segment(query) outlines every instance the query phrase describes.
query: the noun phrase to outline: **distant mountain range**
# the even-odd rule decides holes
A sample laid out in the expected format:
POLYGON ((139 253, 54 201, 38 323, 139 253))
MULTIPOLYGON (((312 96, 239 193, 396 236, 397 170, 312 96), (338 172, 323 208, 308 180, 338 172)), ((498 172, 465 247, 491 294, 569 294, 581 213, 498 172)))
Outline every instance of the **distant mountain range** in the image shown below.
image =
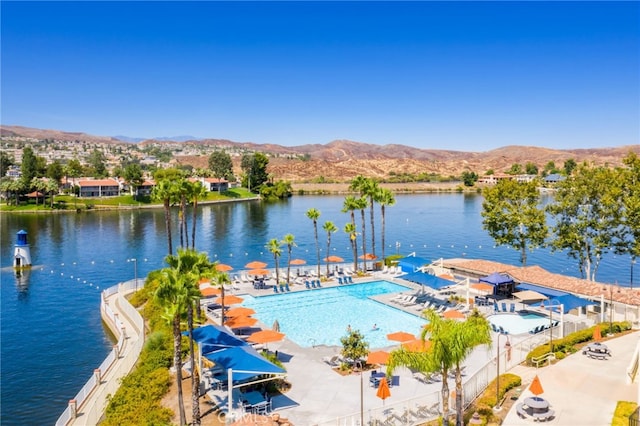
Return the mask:
POLYGON ((293 181, 315 180, 320 176, 328 180, 344 182, 359 174, 374 177, 387 177, 391 175, 432 173, 447 176, 458 176, 465 170, 483 174, 490 168, 497 173, 507 171, 515 162, 524 165, 531 161, 541 170, 551 160, 561 169, 565 160, 572 159, 578 162, 588 161, 599 165, 606 164, 614 166, 622 164, 622 159, 632 150, 640 155, 640 145, 603 148, 562 150, 531 146, 507 146, 483 152, 467 152, 447 150, 423 149, 397 144, 379 145, 343 140, 338 140, 323 144, 312 144, 289 147, 275 144, 258 144, 250 142, 237 142, 221 139, 198 138, 191 136, 182 136, 147 139, 118 136, 97 136, 84 133, 0 125, 0 136, 20 136, 40 139, 75 140, 108 143, 135 143, 143 146, 152 143, 167 144, 168 149, 177 142, 199 147, 203 155, 183 156, 176 157, 180 163, 203 168, 207 167, 208 152, 218 149, 241 151, 258 151, 270 154, 269 172, 278 178, 293 181))

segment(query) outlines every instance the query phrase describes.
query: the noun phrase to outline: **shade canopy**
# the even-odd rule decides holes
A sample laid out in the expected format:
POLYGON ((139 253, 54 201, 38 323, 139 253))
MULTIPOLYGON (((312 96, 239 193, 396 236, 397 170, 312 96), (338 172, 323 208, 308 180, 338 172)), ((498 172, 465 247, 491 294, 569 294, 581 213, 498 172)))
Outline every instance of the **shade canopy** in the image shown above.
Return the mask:
POLYGON ((513 279, 506 275, 495 272, 487 276, 480 278, 479 281, 482 282, 488 283, 494 285, 499 285, 504 284, 513 283, 513 279))
POLYGON ((415 335, 407 332, 401 331, 398 332, 394 332, 394 333, 387 334, 387 339, 395 341, 403 342, 417 339, 415 335))
POLYGON ((289 263, 292 265, 302 265, 306 264, 306 261, 303 259, 294 259, 289 263))
POLYGON ((411 273, 415 272, 419 269, 431 263, 429 260, 419 257, 410 256, 402 258, 398 261, 398 265, 403 272, 411 273))
POLYGON ((410 352, 424 352, 428 350, 431 346, 431 342, 427 340, 424 341, 420 339, 414 339, 414 340, 401 343, 402 348, 410 352))
POLYGON ((494 291, 495 287, 494 285, 486 283, 475 283, 470 285, 470 288, 489 293, 491 293, 494 291))
POLYGON ((456 285, 456 283, 452 281, 441 278, 430 274, 417 271, 398 277, 401 279, 427 286, 436 290, 439 290, 448 287, 456 285))
POLYGON ((443 317, 449 319, 463 319, 466 317, 463 313, 456 309, 449 309, 442 314, 443 317))
POLYGON ((255 310, 254 310, 250 308, 240 306, 235 308, 230 309, 226 312, 225 313, 225 317, 229 317, 230 318, 234 317, 247 316, 254 314, 255 314, 255 310))
POLYGON ((225 295, 224 297, 220 296, 213 301, 216 303, 221 304, 230 305, 242 303, 244 299, 240 297, 233 295, 225 295))
POLYGON ((547 296, 538 292, 531 290, 525 290, 517 292, 512 294, 515 298, 519 299, 522 303, 533 302, 538 302, 547 299, 547 296))
POLYGON ((547 296, 549 302, 545 302, 545 306, 554 305, 554 310, 558 311, 561 304, 564 312, 562 313, 567 313, 573 309, 590 305, 595 305, 596 303, 590 300, 585 299, 566 292, 532 284, 522 283, 517 286, 517 290, 532 290, 547 296))
POLYGON ((223 264, 219 264, 221 263, 215 265, 215 267, 216 271, 221 272, 227 272, 233 270, 233 267, 229 266, 231 265, 223 264))
MULTIPOLYGON (((218 350, 222 348, 240 346, 247 346, 246 342, 232 334, 229 330, 222 326, 209 324, 195 329, 193 331, 194 342, 195 341, 203 346, 203 353, 209 352, 214 350, 218 350)), ((188 331, 184 331, 182 335, 188 335, 188 331)))
POLYGON ((366 253, 364 254, 359 256, 360 259, 367 260, 373 260, 377 259, 377 256, 372 253, 366 253))
POLYGON ((256 324, 259 321, 255 318, 247 316, 241 316, 232 318, 225 322, 225 325, 232 328, 237 328, 250 327, 256 324))
POLYGON ((270 362, 260 355, 255 349, 248 345, 229 348, 214 352, 205 355, 206 358, 213 362, 218 366, 225 370, 233 369, 238 371, 232 371, 234 383, 244 381, 263 374, 282 374, 286 371, 270 362))
POLYGON ((203 297, 211 297, 216 296, 221 294, 221 290, 220 288, 212 287, 204 287, 200 289, 200 291, 203 297))
POLYGON ((258 276, 268 275, 270 272, 269 270, 262 268, 257 268, 259 269, 254 269, 250 270, 247 272, 249 275, 258 276))
POLYGON ((390 355, 388 352, 384 351, 376 351, 368 353, 367 360, 366 359, 367 364, 388 364, 389 359, 390 355))
POLYGON ((246 264, 245 267, 249 269, 257 269, 264 268, 268 265, 266 263, 259 261, 253 261, 246 264))
POLYGON ((331 256, 325 257, 323 260, 326 262, 343 262, 344 260, 344 259, 338 256, 332 255, 331 256))

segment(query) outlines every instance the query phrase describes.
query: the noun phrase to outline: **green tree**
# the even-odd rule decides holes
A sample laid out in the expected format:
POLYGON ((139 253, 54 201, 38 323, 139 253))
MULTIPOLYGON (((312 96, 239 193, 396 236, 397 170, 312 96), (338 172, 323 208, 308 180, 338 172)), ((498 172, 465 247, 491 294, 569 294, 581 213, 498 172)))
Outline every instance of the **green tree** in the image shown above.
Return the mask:
POLYGON ((131 195, 135 197, 133 198, 137 201, 138 189, 144 182, 142 169, 139 164, 135 163, 130 163, 125 167, 124 172, 124 177, 125 181, 129 184, 130 190, 131 195))
POLYGON ((462 181, 465 186, 469 187, 473 186, 478 179, 478 175, 474 172, 468 171, 464 171, 461 176, 462 181))
POLYGON ((538 173, 538 167, 532 162, 527 162, 525 165, 525 173, 529 175, 537 175, 538 173))
POLYGON ((61 179, 64 177, 64 170, 62 164, 58 160, 54 160, 53 162, 49 164, 47 168, 46 175, 51 180, 55 181, 59 188, 61 179))
POLYGON ((94 149, 89 156, 88 161, 93 173, 94 177, 102 178, 107 176, 107 172, 105 164, 105 158, 104 153, 96 149, 94 149))
POLYGON ((554 161, 549 161, 545 166, 543 170, 543 176, 546 176, 550 174, 554 174, 559 173, 559 171, 556 166, 554 161))
POLYGON ((65 176, 73 178, 77 178, 83 175, 84 169, 82 165, 78 159, 74 158, 67 163, 64 169, 65 176))
POLYGON ((365 341, 364 336, 359 330, 351 330, 350 327, 347 331, 347 335, 340 338, 341 343, 343 347, 340 354, 351 364, 355 363, 355 361, 365 357, 369 352, 369 344, 365 341))
POLYGON ((535 182, 520 183, 509 179, 499 181, 494 187, 488 187, 483 190, 484 200, 482 207, 483 227, 495 241, 497 245, 507 245, 519 251, 522 265, 526 267, 527 249, 532 250, 543 245, 548 234, 544 210, 540 205, 540 195, 535 182))
POLYGON ((287 245, 287 255, 288 253, 287 262, 287 273, 286 280, 287 284, 290 284, 290 270, 291 262, 292 248, 297 246, 295 242, 295 238, 293 234, 286 234, 280 244, 287 245))
POLYGON ((222 150, 216 150, 209 156, 208 163, 209 168, 212 172, 214 177, 220 179, 224 179, 229 180, 233 179, 233 165, 231 157, 226 151, 222 150))
POLYGON ((357 199, 357 206, 360 211, 361 215, 362 231, 361 235, 362 237, 362 242, 363 264, 363 271, 367 271, 366 263, 367 259, 365 255, 367 254, 366 244, 365 227, 365 210, 368 206, 368 200, 362 196, 361 198, 357 199))
MULTIPOLYGON (((376 180, 359 175, 351 181, 350 189, 359 191, 361 197, 367 199, 370 212, 369 211, 371 230, 372 254, 375 255, 375 231, 374 208, 374 204, 376 201, 376 197, 379 187, 378 183, 376 180)), ((364 223, 363 225, 363 241, 365 232, 364 223)))
POLYGON ((269 240, 266 246, 267 249, 273 254, 275 263, 276 279, 276 287, 280 283, 279 276, 279 259, 282 253, 281 241, 276 238, 272 238, 274 239, 269 240))
POLYGON ((191 201, 193 205, 192 230, 191 248, 194 249, 195 247, 196 232, 197 214, 198 200, 206 198, 207 194, 207 189, 203 186, 201 182, 198 181, 194 183, 193 182, 190 194, 191 196, 191 201))
POLYGON ((37 170, 36 157, 33 150, 30 146, 26 146, 23 150, 22 160, 21 165, 21 177, 25 191, 29 191, 33 179, 37 177, 37 170))
POLYGON ((50 195, 50 207, 53 208, 54 204, 54 198, 55 194, 57 194, 59 190, 59 181, 56 181, 52 179, 48 179, 46 183, 44 190, 50 195))
POLYGON ((318 219, 322 213, 318 209, 314 208, 311 208, 306 211, 306 216, 313 222, 315 243, 316 247, 317 261, 317 276, 320 277, 320 249, 318 235, 318 219))
POLYGON ((0 151, 0 178, 5 177, 8 170, 11 166, 15 164, 15 160, 13 156, 11 156, 4 151, 0 151))
MULTIPOLYGON (((332 234, 338 231, 338 229, 332 221, 326 221, 323 225, 323 229, 327 234, 327 246, 326 257, 328 258, 330 255, 331 238, 331 234, 332 234)), ((328 277, 329 275, 329 262, 327 259, 326 264, 326 273, 328 277)))
POLYGON ((619 181, 622 182, 623 188, 622 204, 623 210, 623 224, 622 231, 618 239, 616 253, 621 254, 626 253, 630 255, 631 263, 630 286, 633 287, 633 265, 640 254, 640 159, 634 152, 630 152, 623 160, 626 168, 620 172, 622 176, 619 181))
POLYGON ((354 271, 358 271, 357 242, 357 229, 355 224, 350 222, 350 223, 345 224, 344 228, 344 232, 348 235, 352 250, 353 253, 354 271))
POLYGON ((395 203, 394 193, 390 190, 385 188, 380 188, 379 192, 376 198, 380 206, 381 214, 381 234, 382 256, 383 262, 385 258, 385 234, 386 226, 385 222, 386 206, 393 206, 395 203))
POLYGON ((176 198, 177 191, 175 182, 169 179, 160 179, 162 180, 157 180, 151 195, 153 200, 161 201, 163 205, 165 217, 165 224, 168 242, 168 254, 171 256, 172 252, 171 217, 171 206, 176 198))
POLYGON ((242 181, 242 185, 250 190, 250 191, 259 193, 262 185, 268 181, 268 177, 267 168, 269 161, 268 157, 264 153, 255 152, 257 153, 243 155, 241 162, 241 168, 244 174, 242 181))
POLYGON ((557 184, 554 201, 546 207, 556 223, 553 228, 555 236, 552 242, 552 250, 566 251, 569 256, 577 260, 581 276, 586 279, 595 281, 598 268, 603 256, 613 248, 620 232, 623 211, 622 186, 616 183, 616 171, 605 167, 594 167, 584 163, 575 170, 573 174, 557 184))
POLYGON ((563 169, 564 173, 566 176, 570 176, 576 168, 577 164, 575 160, 571 158, 571 159, 566 160, 563 165, 563 169))
POLYGON ((523 174, 523 170, 522 165, 518 163, 515 163, 511 165, 511 168, 505 173, 512 175, 518 175, 523 174))

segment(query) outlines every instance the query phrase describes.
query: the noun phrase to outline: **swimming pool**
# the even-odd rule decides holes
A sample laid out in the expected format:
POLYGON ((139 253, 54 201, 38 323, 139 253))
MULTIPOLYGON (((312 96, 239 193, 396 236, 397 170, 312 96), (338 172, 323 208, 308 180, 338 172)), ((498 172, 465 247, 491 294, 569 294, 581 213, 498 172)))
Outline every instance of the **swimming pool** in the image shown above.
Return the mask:
POLYGON ((408 287, 385 281, 375 281, 366 283, 257 297, 245 296, 243 305, 256 311, 255 317, 269 328, 277 319, 281 331, 291 340, 304 348, 318 345, 341 346, 340 338, 346 335, 348 326, 361 332, 371 348, 382 348, 396 344, 386 338, 386 334, 398 331, 406 331, 418 335, 427 320, 370 299, 371 296, 406 291, 408 287), (372 330, 374 324, 379 328, 372 330))
POLYGON ((523 334, 527 333, 531 330, 540 325, 547 326, 549 325, 549 319, 548 317, 529 312, 519 312, 515 314, 497 314, 489 316, 487 319, 497 327, 501 326, 510 334, 523 334))

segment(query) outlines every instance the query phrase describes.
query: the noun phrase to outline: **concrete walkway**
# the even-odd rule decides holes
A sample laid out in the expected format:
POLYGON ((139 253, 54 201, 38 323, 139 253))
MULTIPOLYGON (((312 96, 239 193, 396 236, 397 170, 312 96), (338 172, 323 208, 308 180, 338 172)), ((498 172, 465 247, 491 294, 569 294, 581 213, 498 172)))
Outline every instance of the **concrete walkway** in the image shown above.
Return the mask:
POLYGON ((538 369, 522 366, 518 366, 508 372, 522 376, 522 392, 519 399, 509 412, 503 424, 513 426, 534 424, 532 419, 522 419, 517 415, 515 405, 533 394, 527 389, 537 373, 544 390, 542 397, 549 401, 555 413, 555 419, 546 422, 558 426, 601 426, 610 424, 618 401, 626 401, 639 402, 639 383, 628 384, 626 371, 640 339, 640 332, 634 332, 605 342, 614 356, 604 360, 591 359, 580 352, 573 354, 551 366, 538 369))

